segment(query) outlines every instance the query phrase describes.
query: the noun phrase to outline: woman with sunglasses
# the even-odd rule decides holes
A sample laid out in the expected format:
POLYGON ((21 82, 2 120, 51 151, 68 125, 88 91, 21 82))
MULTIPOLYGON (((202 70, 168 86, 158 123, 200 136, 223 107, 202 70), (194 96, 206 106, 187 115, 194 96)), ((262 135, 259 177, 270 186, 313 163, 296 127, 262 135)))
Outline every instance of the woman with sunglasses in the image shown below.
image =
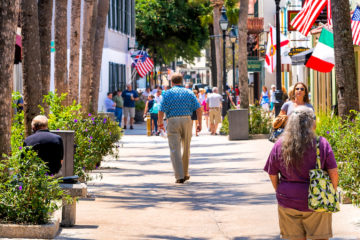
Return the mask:
POLYGON ((305 106, 311 108, 314 112, 314 109, 310 102, 308 94, 308 90, 305 84, 301 82, 299 82, 294 85, 293 96, 288 102, 284 103, 281 109, 280 115, 285 115, 290 116, 296 107, 303 106, 305 106))

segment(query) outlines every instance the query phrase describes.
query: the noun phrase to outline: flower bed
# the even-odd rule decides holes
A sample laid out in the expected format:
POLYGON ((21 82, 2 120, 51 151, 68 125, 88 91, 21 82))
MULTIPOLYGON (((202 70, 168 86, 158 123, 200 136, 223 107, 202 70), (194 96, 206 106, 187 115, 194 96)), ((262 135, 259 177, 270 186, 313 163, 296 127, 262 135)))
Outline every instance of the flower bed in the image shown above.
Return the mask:
POLYGON ((360 113, 356 112, 353 112, 355 117, 353 120, 349 118, 344 120, 336 116, 319 115, 317 118, 317 129, 316 131, 318 135, 323 136, 328 140, 331 145, 338 164, 339 174, 339 185, 346 195, 356 206, 360 206, 360 140, 359 136, 360 130, 360 113))

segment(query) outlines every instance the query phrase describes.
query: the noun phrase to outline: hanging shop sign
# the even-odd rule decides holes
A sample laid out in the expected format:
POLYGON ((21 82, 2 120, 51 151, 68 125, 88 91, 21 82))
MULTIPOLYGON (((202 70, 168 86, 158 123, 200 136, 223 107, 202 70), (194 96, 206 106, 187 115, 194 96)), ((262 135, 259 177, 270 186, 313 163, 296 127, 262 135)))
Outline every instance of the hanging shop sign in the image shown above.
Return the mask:
POLYGON ((292 56, 293 56, 306 51, 310 49, 308 48, 303 47, 300 47, 296 48, 291 48, 289 54, 287 55, 292 56))
POLYGON ((290 23, 292 22, 293 18, 295 18, 295 16, 301 11, 295 10, 289 10, 288 13, 288 31, 297 31, 296 29, 292 27, 290 23))
POLYGON ((261 72, 262 70, 262 61, 256 60, 248 60, 248 72, 261 72))

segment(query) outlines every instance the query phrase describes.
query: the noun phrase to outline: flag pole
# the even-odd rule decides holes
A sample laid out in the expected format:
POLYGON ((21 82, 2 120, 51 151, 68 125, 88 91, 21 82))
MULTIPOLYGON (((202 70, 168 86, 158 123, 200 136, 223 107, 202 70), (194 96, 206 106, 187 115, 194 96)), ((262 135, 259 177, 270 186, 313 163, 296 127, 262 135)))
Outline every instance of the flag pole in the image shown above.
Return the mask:
POLYGON ((275 0, 276 8, 276 87, 275 96, 276 100, 275 105, 275 116, 277 116, 280 112, 282 104, 282 97, 281 68, 281 56, 280 35, 280 18, 279 14, 280 8, 280 0, 275 0))

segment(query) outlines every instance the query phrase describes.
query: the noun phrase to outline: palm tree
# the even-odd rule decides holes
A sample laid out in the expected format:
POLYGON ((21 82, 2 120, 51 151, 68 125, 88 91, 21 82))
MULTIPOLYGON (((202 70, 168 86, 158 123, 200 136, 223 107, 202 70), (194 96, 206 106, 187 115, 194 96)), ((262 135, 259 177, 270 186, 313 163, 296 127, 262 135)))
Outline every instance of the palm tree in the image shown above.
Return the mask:
MULTIPOLYGON (((220 93, 222 93, 223 89, 222 88, 222 83, 221 79, 223 79, 222 74, 223 73, 222 69, 222 65, 221 61, 222 57, 221 50, 221 38, 216 36, 214 40, 215 44, 215 48, 216 64, 217 82, 217 86, 220 93)), ((222 32, 219 25, 221 7, 223 6, 224 2, 223 0, 211 0, 211 1, 213 5, 213 25, 214 35, 217 36, 222 36, 222 32)))
POLYGON ((93 69, 92 65, 93 61, 92 54, 93 47, 92 28, 94 9, 96 0, 85 0, 84 11, 83 35, 82 48, 82 60, 81 81, 80 98, 80 102, 82 106, 82 110, 84 113, 89 112, 89 108, 90 104, 89 105, 90 84, 92 76, 92 69, 93 69))
POLYGON ((334 40, 335 62, 336 81, 338 90, 338 110, 340 116, 344 117, 350 114, 350 110, 359 110, 359 103, 356 72, 355 66, 354 47, 353 48, 352 34, 349 15, 350 9, 348 0, 331 0, 331 4, 333 23, 334 40))
POLYGON ((65 93, 69 92, 68 91, 67 65, 67 4, 68 0, 56 0, 55 3, 55 50, 56 48, 55 55, 55 72, 54 76, 55 82, 55 88, 58 94, 65 93))
POLYGON ((90 111, 93 113, 97 113, 98 101, 99 94, 100 78, 100 73, 102 60, 102 56, 104 41, 106 23, 106 19, 109 9, 109 0, 102 0, 104 1, 99 1, 98 5, 97 16, 95 39, 94 45, 93 62, 93 77, 91 82, 90 95, 90 111))
POLYGON ((69 97, 70 103, 74 101, 79 102, 79 61, 80 39, 80 25, 81 5, 81 1, 72 1, 71 12, 71 29, 70 50, 70 54, 69 77, 69 97))
POLYGON ((21 3, 21 16, 22 38, 22 42, 23 50, 22 54, 23 58, 23 80, 24 102, 24 114, 25 134, 26 136, 30 135, 32 131, 31 126, 31 122, 34 117, 39 114, 39 109, 38 107, 41 103, 42 95, 41 74, 40 39, 39 34, 38 13, 37 0, 23 0, 21 3))
MULTIPOLYGON (((51 30, 53 10, 53 0, 38 0, 38 9, 39 29, 40 43, 41 65, 41 70, 42 96, 47 95, 50 90, 50 77, 51 55, 51 30)), ((43 106, 47 114, 50 109, 44 103, 43 106)))
POLYGON ((15 43, 16 31, 18 23, 19 4, 19 0, 2 0, 0 3, 0 44, 0 59, 1 57, 0 66, 0 112, 1 110, 0 119, 0 160, 3 154, 10 154, 10 144, 11 122, 11 99, 13 80, 13 71, 14 61, 15 43))
POLYGON ((240 0, 240 7, 238 23, 239 37, 238 52, 239 60, 238 64, 239 68, 240 98, 240 107, 247 109, 249 105, 249 100, 248 93, 249 95, 248 84, 247 59, 247 28, 248 10, 248 6, 249 0, 240 0))

